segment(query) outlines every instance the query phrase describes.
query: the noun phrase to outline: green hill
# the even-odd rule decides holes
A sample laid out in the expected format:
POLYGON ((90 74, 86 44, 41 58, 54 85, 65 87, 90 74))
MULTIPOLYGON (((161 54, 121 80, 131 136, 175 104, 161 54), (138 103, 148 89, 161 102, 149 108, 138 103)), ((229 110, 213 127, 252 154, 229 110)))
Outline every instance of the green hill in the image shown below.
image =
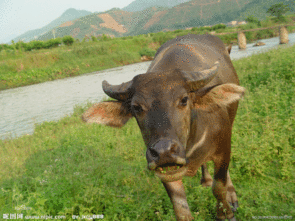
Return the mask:
MULTIPOLYGON (((46 40, 56 37, 62 37, 66 35, 70 35, 81 40, 86 36, 98 36, 104 34, 116 37, 144 34, 168 30, 183 29, 190 27, 196 27, 223 23, 225 24, 234 20, 241 21, 246 19, 250 14, 261 19, 265 19, 268 15, 266 12, 271 5, 279 3, 289 4, 293 2, 289 0, 192 0, 175 6, 171 8, 158 6, 160 1, 152 7, 147 8, 141 11, 125 11, 118 8, 114 8, 105 12, 89 14, 83 17, 73 19, 69 21, 67 15, 72 13, 65 13, 59 18, 52 22, 56 24, 50 28, 47 26, 43 28, 42 34, 39 34, 38 40, 46 40), (68 22, 60 22, 62 17, 68 22), (54 32, 51 31, 54 27, 54 32)), ((140 4, 144 2, 141 0, 137 0, 132 3, 140 4)), ((148 0, 146 5, 150 5, 156 1, 148 0)), ((28 32, 30 36, 34 35, 36 30, 28 32)), ((170 4, 175 4, 182 1, 174 1, 170 1, 170 4)), ((290 6, 294 10, 294 4, 290 6)))
POLYGON ((190 1, 191 0, 160 0, 162 1, 154 0, 135 0, 127 6, 123 8, 122 9, 122 10, 130 12, 142 11, 149 8, 154 7, 164 7, 171 8, 182 3, 190 1))
POLYGON ((26 42, 27 42, 31 41, 35 39, 58 26, 64 23, 65 22, 73 20, 87 15, 91 14, 91 12, 84 10, 78 10, 71 8, 67 10, 61 15, 61 16, 54 20, 50 23, 42 28, 33 30, 31 30, 13 39, 16 42, 20 40, 26 42))

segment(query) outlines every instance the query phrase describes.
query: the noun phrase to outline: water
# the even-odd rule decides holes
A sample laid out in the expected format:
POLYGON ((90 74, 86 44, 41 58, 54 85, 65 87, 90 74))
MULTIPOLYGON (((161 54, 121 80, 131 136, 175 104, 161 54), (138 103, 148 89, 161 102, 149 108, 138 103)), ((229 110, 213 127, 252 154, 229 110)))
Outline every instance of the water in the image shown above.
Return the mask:
MULTIPOLYGON (((56 121, 67 115, 72 114, 74 105, 84 104, 88 101, 93 102, 97 102, 106 96, 103 92, 101 84, 103 80, 107 80, 111 84, 119 84, 130 80, 135 76, 139 74, 145 73, 151 62, 149 61, 125 66, 88 74, 81 76, 41 83, 39 84, 0 91, 0 139, 4 139, 10 137, 16 137, 27 134, 33 134, 35 125, 46 121, 56 121)), ((258 47, 253 47, 254 43, 247 45, 247 49, 242 51, 238 49, 238 46, 233 46, 231 53, 231 59, 238 59, 249 56, 255 53, 261 53, 276 47, 280 47, 278 38, 260 40, 267 45, 258 47)), ((295 33, 289 35, 289 42, 288 46, 295 44, 295 33)))

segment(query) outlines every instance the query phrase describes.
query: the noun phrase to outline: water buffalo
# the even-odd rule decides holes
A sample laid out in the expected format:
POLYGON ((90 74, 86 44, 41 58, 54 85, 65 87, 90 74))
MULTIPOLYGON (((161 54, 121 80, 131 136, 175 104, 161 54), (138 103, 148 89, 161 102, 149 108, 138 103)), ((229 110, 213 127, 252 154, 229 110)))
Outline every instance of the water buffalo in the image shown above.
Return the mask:
POLYGON ((130 118, 135 117, 141 131, 147 149, 146 156, 149 169, 155 172, 162 182, 172 202, 177 220, 193 220, 187 201, 182 180, 182 176, 194 176, 201 165, 202 167, 202 176, 201 183, 205 186, 212 186, 213 193, 217 200, 217 221, 226 219, 235 220, 234 212, 238 206, 236 193, 230 178, 228 169, 231 151, 231 137, 232 127, 238 106, 239 99, 243 96, 245 89, 239 85, 238 77, 229 56, 230 48, 227 49, 219 38, 211 35, 189 35, 178 37, 165 43, 160 47, 146 73, 135 76, 131 81, 117 85, 111 85, 104 80, 102 86, 105 93, 118 101, 102 102, 94 105, 83 114, 82 119, 89 123, 93 122, 115 127, 122 127, 130 118), (214 160, 214 181, 210 176, 205 163, 214 160))

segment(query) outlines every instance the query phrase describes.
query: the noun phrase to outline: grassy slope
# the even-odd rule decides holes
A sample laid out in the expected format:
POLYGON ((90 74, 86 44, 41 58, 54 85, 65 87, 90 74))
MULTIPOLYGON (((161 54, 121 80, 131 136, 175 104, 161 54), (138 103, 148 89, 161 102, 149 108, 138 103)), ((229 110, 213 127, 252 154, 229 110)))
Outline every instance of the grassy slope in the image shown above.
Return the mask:
MULTIPOLYGON (((160 181, 146 169, 145 149, 139 129, 134 118, 121 130, 94 124, 84 124, 80 117, 85 108, 77 107, 73 115, 64 118, 57 122, 46 122, 41 125, 36 125, 35 134, 12 140, 0 141, 0 214, 7 213, 22 213, 28 215, 66 215, 70 221, 71 215, 104 214, 106 220, 174 220, 174 215, 172 205, 160 181), (15 209, 20 207, 29 209, 20 211, 15 209)), ((231 177, 237 191, 240 205, 237 216, 240 220, 251 220, 253 216, 295 216, 295 179, 294 175, 295 157, 295 98, 294 94, 295 82, 295 46, 289 48, 270 51, 266 53, 235 61, 234 65, 240 78, 241 85, 247 88, 247 94, 240 104, 233 130, 232 147, 232 157, 230 167, 231 177)), ((189 205, 196 220, 212 220, 215 216, 215 200, 210 188, 204 188, 200 186, 200 171, 195 178, 185 178, 184 181, 189 205)), ((212 162, 210 168, 212 174, 212 162)))
POLYGON ((30 52, 24 52, 14 51, 10 52, 2 51, 1 57, 2 63, 0 63, 0 89, 15 87, 43 82, 72 76, 76 76, 85 73, 125 65, 131 63, 140 62, 140 57, 139 52, 142 47, 141 43, 134 43, 133 39, 125 40, 116 39, 110 42, 106 41, 97 43, 87 42, 74 45, 70 47, 61 47, 50 50, 41 50, 30 52))
MULTIPOLYGON (((94 13, 96 14, 91 14, 75 20, 73 25, 64 27, 58 27, 54 30, 56 30, 55 37, 62 37, 66 35, 70 35, 74 37, 76 39, 82 39, 86 36, 84 35, 92 36, 96 36, 100 34, 107 34, 117 36, 117 37, 122 35, 115 31, 111 29, 100 27, 100 23, 101 24, 105 22, 99 17, 98 18, 98 13, 94 13)), ((53 35, 52 31, 50 31, 38 38, 38 40, 45 40, 52 39, 53 35)), ((99 13, 102 14, 104 13, 99 13)))

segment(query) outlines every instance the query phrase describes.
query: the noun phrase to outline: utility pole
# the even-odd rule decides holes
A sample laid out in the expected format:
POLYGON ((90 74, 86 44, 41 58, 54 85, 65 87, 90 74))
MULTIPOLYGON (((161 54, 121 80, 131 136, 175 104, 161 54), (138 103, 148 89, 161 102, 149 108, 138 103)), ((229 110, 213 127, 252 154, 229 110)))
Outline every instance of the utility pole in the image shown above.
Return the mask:
POLYGON ((52 30, 52 32, 55 40, 55 29, 52 30))

